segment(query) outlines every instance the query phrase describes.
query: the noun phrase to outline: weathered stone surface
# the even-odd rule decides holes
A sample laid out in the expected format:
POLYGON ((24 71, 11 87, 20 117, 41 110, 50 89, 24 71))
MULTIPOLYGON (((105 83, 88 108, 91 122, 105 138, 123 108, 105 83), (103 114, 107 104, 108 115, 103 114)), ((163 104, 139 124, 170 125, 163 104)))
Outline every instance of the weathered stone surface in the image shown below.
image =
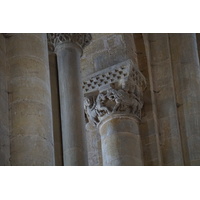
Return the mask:
POLYGON ((88 161, 88 165, 91 166, 101 166, 103 165, 102 156, 101 142, 101 138, 97 127, 94 127, 92 124, 88 123, 86 125, 86 135, 87 145, 88 161))
MULTIPOLYGON (((85 133, 84 122, 83 93, 81 89, 81 83, 82 83, 80 71, 80 60, 82 48, 78 47, 77 42, 81 42, 82 47, 85 45, 84 42, 89 42, 84 40, 87 39, 85 34, 82 35, 78 34, 69 34, 62 35, 63 39, 57 38, 61 36, 58 33, 53 40, 54 43, 55 41, 58 66, 59 88, 60 99, 61 115, 62 134, 63 142, 63 149, 64 165, 70 166, 81 165, 87 165, 87 159, 86 151, 84 147, 84 131, 85 133), (81 41, 78 40, 80 36, 81 41)), ((50 40, 51 43, 51 37, 50 40)))
POLYGON ((50 85, 48 63, 47 40, 44 34, 35 35, 33 34, 14 34, 6 40, 7 58, 10 71, 9 88, 10 125, 11 143, 11 165, 54 165, 54 147, 53 140, 52 117, 51 97, 50 90, 50 85))
POLYGON ((155 98, 153 90, 153 84, 151 68, 150 63, 149 47, 148 36, 147 34, 133 34, 134 38, 134 54, 136 58, 136 62, 140 70, 146 78, 147 86, 143 93, 144 104, 141 115, 142 115, 141 121, 139 125, 140 134, 141 138, 143 153, 144 161, 144 165, 161 165, 161 158, 160 145, 158 136, 159 136, 157 119, 156 114, 155 98), (154 153, 149 153, 149 152, 153 152, 154 153))
POLYGON ((103 160, 103 165, 105 166, 110 165, 108 166, 112 166, 119 165, 117 166, 132 165, 143 165, 143 160, 142 155, 141 144, 138 127, 137 123, 134 118, 129 118, 125 116, 120 118, 111 116, 109 120, 100 124, 99 131, 101 135, 102 152, 103 160), (122 129, 123 126, 123 131, 122 129))
POLYGON ((162 165, 167 165, 170 163, 178 161, 180 165, 183 165, 181 139, 178 121, 178 117, 176 109, 177 104, 176 103, 176 93, 174 85, 171 60, 170 54, 169 41, 168 34, 148 34, 149 50, 149 55, 150 63, 153 88, 152 88, 154 93, 156 108, 156 115, 158 124, 159 138, 160 148, 162 155, 162 165), (170 142, 174 143, 173 139, 176 134, 176 145, 171 144, 170 149, 166 150, 165 147, 170 145, 170 142), (179 155, 174 155, 175 153, 179 153, 179 155), (165 144, 168 140, 169 144, 165 144), (182 158, 182 164, 181 160, 182 158))
POLYGON ((124 61, 128 59, 132 59, 134 62, 134 55, 133 51, 134 50, 129 47, 133 45, 133 38, 132 34, 126 34, 120 33, 122 34, 103 33, 105 34, 92 34, 93 39, 92 40, 90 45, 85 48, 83 56, 81 61, 82 65, 81 64, 83 74, 83 78, 91 73, 92 73, 119 63, 124 61), (127 40, 127 37, 131 38, 129 39, 131 40, 127 40), (86 64, 82 63, 82 62, 83 59, 85 63, 86 64))
POLYGON ((196 34, 170 34, 170 48, 172 61, 173 71, 175 78, 176 95, 177 103, 177 108, 179 119, 179 124, 182 137, 183 150, 185 165, 191 165, 193 160, 199 160, 200 156, 199 146, 194 142, 198 140, 200 132, 200 126, 199 119, 200 115, 195 115, 195 113, 199 113, 199 106, 198 106, 200 98, 199 91, 200 93, 200 75, 199 60, 197 48, 196 34))

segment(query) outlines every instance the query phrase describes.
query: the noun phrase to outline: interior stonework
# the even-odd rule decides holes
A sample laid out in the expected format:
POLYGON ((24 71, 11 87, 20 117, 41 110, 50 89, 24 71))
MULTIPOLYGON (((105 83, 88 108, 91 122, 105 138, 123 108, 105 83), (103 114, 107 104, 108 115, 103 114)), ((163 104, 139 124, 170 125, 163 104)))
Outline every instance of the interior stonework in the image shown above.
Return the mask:
POLYGON ((135 33, 37 33, 15 33, 0 34, 0 166, 7 166, 196 166, 200 166, 200 67, 199 63, 200 51, 200 34, 190 33, 135 33))

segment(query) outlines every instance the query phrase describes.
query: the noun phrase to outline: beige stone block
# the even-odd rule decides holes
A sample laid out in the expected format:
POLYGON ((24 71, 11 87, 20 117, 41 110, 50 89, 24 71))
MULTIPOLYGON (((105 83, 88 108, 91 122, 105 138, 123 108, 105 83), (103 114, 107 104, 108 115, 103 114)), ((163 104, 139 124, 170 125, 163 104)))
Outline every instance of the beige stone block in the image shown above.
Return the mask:
POLYGON ((180 132, 178 124, 178 120, 176 115, 171 115, 170 117, 170 115, 167 117, 158 119, 159 127, 159 131, 161 138, 165 139, 166 138, 170 137, 174 137, 174 136, 178 138, 179 136, 180 138, 180 132))
POLYGON ((93 58, 94 57, 90 56, 86 58, 82 58, 81 61, 81 70, 82 76, 83 78, 93 73, 94 73, 95 70, 93 62, 93 58))
MULTIPOLYGON (((156 135, 154 134, 144 137, 143 138, 141 134, 141 137, 142 140, 143 146, 146 145, 153 143, 156 143, 156 135)), ((139 132, 141 133, 141 131, 139 132)))
POLYGON ((107 163, 109 163, 113 161, 111 160, 119 159, 119 157, 123 157, 122 158, 127 156, 130 157, 134 157, 141 160, 141 147, 140 140, 139 136, 133 136, 132 133, 116 133, 115 135, 113 134, 102 138, 102 153, 104 158, 104 162, 107 163))
POLYGON ((109 161, 114 159, 120 155, 119 148, 118 150, 119 143, 118 139, 116 135, 110 135, 110 136, 102 138, 102 149, 103 159, 107 161, 105 162, 109 162, 109 161))
POLYGON ((166 60, 161 63, 157 64, 151 64, 152 75, 153 75, 154 90, 160 90, 166 87, 169 88, 169 87, 173 87, 173 80, 171 68, 171 64, 170 59, 166 60))
POLYGON ((145 122, 141 123, 140 123, 139 127, 140 133, 143 138, 146 137, 148 137, 154 135, 156 131, 155 128, 155 124, 154 119, 150 119, 145 122))
POLYGON ((120 47, 115 48, 105 51, 101 53, 97 53, 93 54, 94 67, 96 71, 106 68, 119 63, 124 61, 128 59, 126 48, 120 46, 120 47))
POLYGON ((99 132, 98 134, 98 129, 91 127, 87 124, 87 128, 88 130, 86 132, 87 144, 88 160, 88 164, 91 166, 97 166, 102 165, 102 157, 101 142, 101 138, 99 132))
POLYGON ((73 162, 73 166, 82 166, 83 164, 84 162, 85 164, 83 153, 83 149, 81 148, 75 147, 73 148, 69 148, 65 149, 64 153, 63 151, 65 158, 65 166, 71 165, 73 162))
POLYGON ((12 137, 20 135, 26 137, 24 136, 33 135, 37 135, 41 137, 41 138, 45 138, 50 141, 49 142, 53 143, 52 128, 51 120, 50 115, 51 117, 51 111, 48 107, 48 106, 34 102, 33 102, 21 101, 23 102, 16 103, 11 105, 10 111, 11 117, 12 115, 11 122, 11 133, 12 137))
POLYGON ((119 157, 110 161, 109 163, 104 163, 105 166, 143 166, 143 162, 140 160, 136 158, 129 156, 122 156, 124 157, 119 157))
MULTIPOLYGON (((47 36, 45 32, 45 34, 43 33, 30 33, 28 34, 34 37, 36 37, 41 40, 43 40, 41 41, 47 40, 47 36)), ((25 33, 25 35, 26 35, 26 34, 25 33)))
POLYGON ((48 81, 49 80, 48 71, 49 70, 47 64, 46 64, 42 61, 32 57, 14 57, 11 59, 9 59, 10 71, 10 78, 12 79, 18 77, 37 78, 38 78, 44 81, 48 81))
POLYGON ((143 154, 145 163, 147 163, 147 161, 152 161, 150 160, 158 159, 158 150, 157 143, 158 142, 154 141, 151 143, 147 144, 143 146, 143 154))
POLYGON ((194 160, 192 161, 191 162, 191 166, 200 166, 200 160, 194 160))
POLYGON ((168 36, 167 34, 149 34, 149 44, 150 48, 151 60, 152 64, 164 61, 168 59, 169 59, 168 36))
POLYGON ((5 66, 6 64, 5 61, 6 63, 5 52, 3 52, 0 48, 0 59, 1 57, 0 62, 0 70, 1 68, 0 74, 4 74, 5 72, 5 66))
POLYGON ((123 34, 115 34, 111 35, 105 38, 107 39, 104 39, 104 43, 105 47, 107 50, 111 50, 125 48, 126 46, 125 47, 125 42, 123 36, 123 34))
POLYGON ((130 133, 134 135, 138 135, 139 133, 137 122, 132 119, 133 118, 114 118, 105 123, 101 126, 101 128, 100 132, 103 133, 102 136, 105 134, 108 136, 109 135, 115 134, 119 132, 126 132, 130 133))
POLYGON ((200 113, 193 113, 186 115, 186 112, 185 114, 185 120, 187 120, 187 124, 185 125, 187 133, 188 138, 189 137, 193 136, 197 137, 195 136, 199 137, 200 135, 200 128, 199 130, 200 122, 200 113))
MULTIPOLYGON (((94 41, 101 38, 106 38, 108 36, 114 34, 112 33, 96 33, 92 34, 92 40, 94 40, 94 41)), ((86 48, 87 48, 87 47, 86 46, 86 48)))
POLYGON ((15 35, 9 38, 6 43, 7 56, 10 58, 12 57, 19 56, 35 57, 41 60, 46 62, 45 55, 46 57, 47 46, 45 47, 43 42, 41 40, 34 36, 30 34, 15 34, 15 35))
POLYGON ((6 146, 1 146, 0 149, 0 166, 9 166, 10 165, 10 161, 9 158, 10 160, 10 156, 9 149, 10 151, 10 146, 8 146, 4 145, 6 146))
POLYGON ((47 88, 47 84, 39 79, 35 78, 23 78, 19 77, 10 82, 10 93, 9 98, 11 103, 15 102, 26 101, 30 101, 40 103, 48 106, 51 105, 51 98, 49 88, 47 88))
POLYGON ((3 146, 9 146, 10 144, 9 131, 8 127, 4 126, 1 121, 0 123, 0 148, 3 146))
POLYGON ((148 97, 151 97, 151 92, 149 87, 144 91, 143 96, 144 94, 143 99, 145 103, 144 103, 142 111, 144 111, 145 115, 144 114, 143 119, 145 116, 145 119, 148 119, 152 118, 152 99, 148 97))
POLYGON ((146 164, 143 165, 148 166, 159 166, 160 164, 159 165, 159 160, 157 159, 153 159, 155 160, 151 160, 144 163, 146 164))
POLYGON ((169 137, 171 138, 166 138, 163 142, 162 140, 161 152, 162 150, 163 165, 176 165, 174 164, 178 161, 182 166, 183 164, 183 157, 182 150, 180 142, 180 139, 175 137, 169 137), (181 160, 181 164, 180 162, 181 160))
POLYGON ((119 143, 118 147, 120 152, 120 155, 125 156, 133 156, 139 159, 141 159, 142 156, 141 153, 142 152, 141 149, 140 136, 138 135, 134 136, 133 137, 131 133, 126 133, 122 132, 117 134, 118 136, 119 143))
POLYGON ((6 127, 3 125, 1 119, 0 122, 0 166, 6 166, 10 165, 10 160, 9 162, 10 156, 10 143, 9 132, 8 127, 6 127))
POLYGON ((200 144, 199 146, 200 142, 200 131, 199 134, 195 136, 191 136, 187 138, 188 146, 190 153, 191 151, 190 156, 190 161, 196 160, 200 160, 200 144))
POLYGON ((157 94, 157 114, 158 118, 164 118, 170 116, 175 116, 176 118, 176 109, 177 105, 175 101, 175 99, 172 93, 170 95, 170 89, 167 90, 169 91, 164 92, 160 92, 159 96, 159 98, 157 94))
POLYGON ((54 158, 53 145, 49 141, 42 137, 35 135, 22 136, 24 137, 18 136, 11 139, 11 153, 12 157, 11 158, 11 162, 12 166, 49 166, 54 165, 54 158))
POLYGON ((3 123, 3 127, 4 125, 8 130, 9 122, 9 116, 8 103, 8 99, 1 98, 0 101, 0 121, 2 125, 3 123))
POLYGON ((129 50, 133 49, 132 50, 134 49, 134 51, 136 47, 135 46, 135 41, 134 40, 133 33, 125 33, 121 34, 122 36, 122 38, 125 44, 127 49, 129 50))
POLYGON ((106 51, 104 43, 104 40, 103 39, 99 39, 97 40, 92 40, 92 41, 84 50, 83 58, 88 56, 88 55, 90 56, 95 53, 99 53, 105 51, 106 51))

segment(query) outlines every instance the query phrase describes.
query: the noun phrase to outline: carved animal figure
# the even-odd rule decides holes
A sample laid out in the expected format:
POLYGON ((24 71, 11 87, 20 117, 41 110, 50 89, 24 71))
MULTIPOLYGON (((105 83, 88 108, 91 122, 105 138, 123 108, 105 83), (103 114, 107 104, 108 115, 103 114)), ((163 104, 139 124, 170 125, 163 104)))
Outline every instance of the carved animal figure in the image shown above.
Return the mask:
POLYGON ((106 95, 102 93, 101 93, 97 96, 96 103, 97 101, 96 106, 96 111, 99 117, 101 117, 106 114, 110 113, 110 112, 106 106, 105 105, 106 99, 106 95))
POLYGON ((96 125, 98 122, 99 124, 98 116, 96 110, 96 103, 94 99, 94 97, 84 97, 84 106, 85 112, 89 121, 93 124, 96 125))

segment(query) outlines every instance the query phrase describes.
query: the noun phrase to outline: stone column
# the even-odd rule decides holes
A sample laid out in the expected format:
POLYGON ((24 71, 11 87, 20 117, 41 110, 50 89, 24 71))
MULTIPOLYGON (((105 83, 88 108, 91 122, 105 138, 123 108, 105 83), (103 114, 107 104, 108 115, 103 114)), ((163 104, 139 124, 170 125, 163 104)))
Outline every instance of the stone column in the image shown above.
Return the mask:
POLYGON ((184 165, 200 165, 200 106, 199 108, 200 100, 200 70, 198 52, 197 47, 196 34, 169 34, 171 55, 172 63, 172 67, 174 75, 174 80, 176 92, 176 97, 180 128, 182 139, 183 150, 184 156, 184 165))
POLYGON ((145 79, 143 76, 130 59, 126 61, 118 64, 106 69, 100 71, 86 78, 83 82, 83 87, 85 94, 85 111, 89 122, 98 127, 101 137, 103 165, 113 165, 117 166, 136 165, 143 165, 143 161, 142 154, 140 137, 139 133, 138 122, 141 116, 141 109, 143 105, 142 94, 145 84, 145 79))
POLYGON ((54 153, 53 134, 52 119, 51 98, 49 74, 48 49, 46 34, 13 34, 6 40, 7 54, 7 63, 10 75, 8 84, 9 90, 10 129, 11 133, 10 139, 11 143, 11 165, 30 166, 54 165, 54 153))
POLYGON ((85 153, 84 146, 84 127, 85 123, 84 118, 83 99, 83 95, 81 87, 80 61, 80 58, 82 54, 82 50, 91 40, 91 34, 75 34, 61 33, 59 34, 48 34, 49 44, 50 48, 54 49, 57 55, 58 68, 59 84, 60 97, 61 117, 62 131, 63 147, 64 161, 64 165, 73 165, 71 166, 80 165, 86 165, 85 153))

